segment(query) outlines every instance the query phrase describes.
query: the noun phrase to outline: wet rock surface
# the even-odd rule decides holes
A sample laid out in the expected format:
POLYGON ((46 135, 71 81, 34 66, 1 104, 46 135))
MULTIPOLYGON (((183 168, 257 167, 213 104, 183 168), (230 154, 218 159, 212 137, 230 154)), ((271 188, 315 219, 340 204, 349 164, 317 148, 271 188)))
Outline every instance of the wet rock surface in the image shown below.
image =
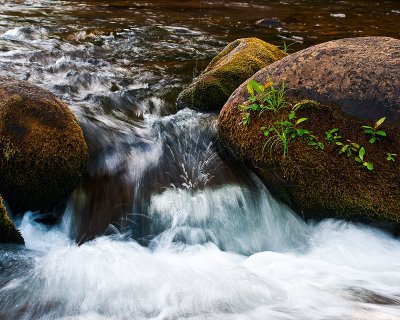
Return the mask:
POLYGON ((20 233, 16 228, 14 224, 10 218, 6 209, 4 205, 2 197, 0 195, 0 243, 7 243, 24 244, 24 241, 20 233))
POLYGON ((28 210, 49 210, 63 197, 73 190, 85 169, 88 158, 87 147, 82 131, 74 116, 67 106, 53 94, 26 82, 0 76, 0 145, 2 152, 0 156, 0 190, 9 203, 12 211, 16 213, 28 210))

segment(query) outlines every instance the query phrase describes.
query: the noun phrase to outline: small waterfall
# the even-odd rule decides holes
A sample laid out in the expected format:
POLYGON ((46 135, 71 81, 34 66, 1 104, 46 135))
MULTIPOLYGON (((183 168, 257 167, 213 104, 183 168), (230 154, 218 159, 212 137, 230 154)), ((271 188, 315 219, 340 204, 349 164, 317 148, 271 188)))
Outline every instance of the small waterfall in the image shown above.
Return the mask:
MULTIPOLYGON (((248 254, 268 249, 283 250, 297 246, 305 245, 306 226, 295 214, 275 201, 257 177, 239 164, 226 159, 217 151, 215 120, 215 116, 203 114, 184 109, 175 115, 163 118, 149 117, 147 121, 153 140, 149 140, 146 146, 141 148, 133 144, 128 152, 119 152, 117 160, 119 164, 110 167, 119 167, 121 174, 110 174, 114 180, 110 190, 106 188, 97 193, 100 185, 91 180, 88 184, 88 190, 81 187, 76 190, 67 207, 67 211, 71 212, 70 221, 74 236, 79 240, 88 239, 107 230, 110 233, 129 233, 135 239, 152 246, 159 246, 160 241, 166 245, 165 241, 182 241, 186 243, 203 243, 211 241, 224 250, 232 251, 248 254), (103 206, 91 207, 94 200, 98 204, 107 203, 103 206), (115 205, 116 209, 110 211, 110 207, 115 205), (120 207, 125 206, 125 213, 120 207)), ((106 161, 111 164, 114 157, 106 161)), ((107 186, 103 181, 101 187, 107 186)))
POLYGON ((271 250, 279 252, 307 247, 307 225, 287 208, 277 203, 261 183, 255 178, 258 189, 251 191, 244 186, 236 185, 228 185, 197 190, 172 188, 152 197, 150 205, 151 232, 157 236, 151 241, 151 247, 162 250, 171 246, 177 241, 189 244, 203 244, 209 242, 214 243, 223 250, 249 255, 261 251, 271 250))

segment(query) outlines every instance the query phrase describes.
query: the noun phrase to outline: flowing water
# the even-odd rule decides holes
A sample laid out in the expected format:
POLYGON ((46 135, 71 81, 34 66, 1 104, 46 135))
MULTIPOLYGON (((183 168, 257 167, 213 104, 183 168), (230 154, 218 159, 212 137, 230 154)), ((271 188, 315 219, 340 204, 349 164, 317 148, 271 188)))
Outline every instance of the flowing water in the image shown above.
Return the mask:
POLYGON ((188 110, 176 111, 175 100, 179 93, 228 42, 240 37, 256 36, 277 45, 292 43, 292 51, 325 41, 350 36, 382 35, 400 38, 400 5, 398 1, 318 1, 314 0, 280 1, 79 1, 0 1, 0 74, 24 79, 51 91, 68 103, 82 126, 90 151, 88 174, 66 202, 49 215, 46 225, 39 223, 37 214, 28 212, 22 217, 15 217, 26 241, 26 247, 0 245, 0 319, 128 319, 400 319, 400 241, 392 236, 370 227, 332 220, 307 224, 293 212, 275 201, 257 177, 237 163, 221 149, 216 138, 216 115, 199 113, 188 110))

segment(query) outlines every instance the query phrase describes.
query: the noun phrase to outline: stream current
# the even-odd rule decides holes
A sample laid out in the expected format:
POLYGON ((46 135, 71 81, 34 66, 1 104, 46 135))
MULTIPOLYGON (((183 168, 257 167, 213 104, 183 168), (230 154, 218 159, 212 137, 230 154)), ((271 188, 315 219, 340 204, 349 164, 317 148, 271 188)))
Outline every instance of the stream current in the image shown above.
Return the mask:
POLYGON ((65 202, 47 216, 47 225, 40 223, 37 213, 28 212, 22 217, 14 217, 26 241, 26 247, 0 245, 0 319, 130 320, 135 319, 256 319, 400 319, 400 240, 372 227, 333 220, 306 223, 291 210, 275 201, 258 178, 221 150, 216 137, 216 115, 200 113, 186 109, 176 112, 175 103, 177 95, 227 43, 237 38, 255 36, 275 44, 294 43, 289 49, 295 51, 314 44, 347 36, 380 35, 400 38, 400 4, 396 1, 236 1, 0 1, 0 75, 26 80, 51 91, 68 103, 81 125, 89 147, 90 158, 87 176, 65 202))

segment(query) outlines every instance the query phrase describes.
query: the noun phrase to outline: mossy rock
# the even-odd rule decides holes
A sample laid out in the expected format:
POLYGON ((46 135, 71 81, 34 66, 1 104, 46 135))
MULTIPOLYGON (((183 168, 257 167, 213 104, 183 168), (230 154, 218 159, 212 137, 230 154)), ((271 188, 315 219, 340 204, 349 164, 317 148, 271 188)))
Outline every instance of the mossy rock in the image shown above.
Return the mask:
POLYGON ((186 107, 197 110, 204 111, 219 111, 232 93, 236 88, 255 73, 266 66, 286 56, 285 53, 275 46, 256 38, 242 38, 234 41, 227 45, 210 63, 202 74, 196 79, 178 96, 177 103, 177 108, 182 109, 186 107))
POLYGON ((24 241, 20 233, 16 228, 14 224, 11 219, 10 219, 7 211, 3 203, 3 199, 0 195, 0 243, 7 243, 24 244, 24 241))
POLYGON ((277 121, 287 119, 291 108, 297 101, 289 100, 289 106, 277 112, 265 111, 260 116, 258 112, 250 112, 250 124, 242 125, 243 114, 239 106, 248 99, 244 83, 225 105, 220 114, 218 122, 219 137, 223 144, 238 158, 242 160, 255 170, 272 193, 294 209, 301 217, 316 219, 334 217, 366 222, 400 223, 400 157, 393 162, 387 160, 387 152, 400 154, 400 129, 385 122, 381 128, 388 136, 373 144, 369 143, 369 137, 364 132, 362 125, 373 125, 374 121, 362 120, 343 112, 339 106, 306 102, 297 112, 296 119, 309 118, 298 126, 312 132, 325 146, 323 150, 313 148, 303 139, 298 137, 289 143, 287 156, 283 157, 283 147, 273 134, 265 138, 260 127, 270 127, 277 121), (340 141, 347 143, 347 139, 365 148, 365 161, 375 164, 372 171, 355 161, 356 152, 351 158, 339 153, 341 147, 325 140, 325 133, 334 128, 339 128, 340 141), (277 144, 271 145, 274 140, 277 144))
POLYGON ((76 187, 86 167, 88 159, 87 146, 81 129, 74 116, 65 103, 52 94, 38 87, 25 82, 8 78, 0 77, 0 191, 7 200, 11 210, 15 213, 27 211, 49 210, 76 187))

